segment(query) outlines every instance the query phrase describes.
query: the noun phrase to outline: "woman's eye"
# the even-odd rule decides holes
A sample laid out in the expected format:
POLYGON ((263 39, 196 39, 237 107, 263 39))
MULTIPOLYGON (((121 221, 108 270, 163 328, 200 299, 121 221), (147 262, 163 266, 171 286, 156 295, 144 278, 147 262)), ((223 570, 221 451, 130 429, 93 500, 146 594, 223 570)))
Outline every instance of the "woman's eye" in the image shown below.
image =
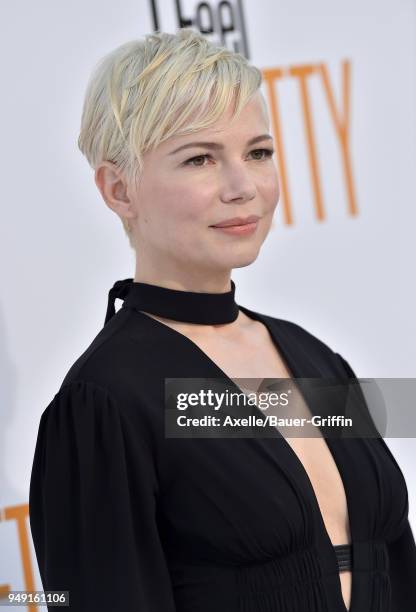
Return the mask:
MULTIPOLYGON (((274 151, 274 149, 262 148, 264 149, 257 149, 253 151, 252 152, 252 153, 256 153, 260 152, 261 153, 265 153, 265 158, 262 159, 267 159, 271 157, 273 155, 274 151)), ((260 159, 259 161, 261 161, 260 159)))
MULTIPOLYGON (((191 163, 195 161, 196 160, 202 160, 208 157, 208 155, 206 154, 204 155, 199 155, 189 159, 184 162, 185 165, 195 165, 191 163)), ((196 164, 197 168, 199 166, 202 166, 202 164, 196 164)))
MULTIPOLYGON (((264 153, 264 157, 255 157, 255 161, 264 161, 272 157, 273 153, 274 153, 274 149, 264 148, 262 149, 256 149, 250 152, 253 153, 264 153)), ((198 163, 194 164, 193 162, 200 160, 204 160, 210 156, 207 154, 202 154, 197 156, 196 156, 185 161, 183 165, 188 165, 196 167, 202 167, 205 165, 198 163)))

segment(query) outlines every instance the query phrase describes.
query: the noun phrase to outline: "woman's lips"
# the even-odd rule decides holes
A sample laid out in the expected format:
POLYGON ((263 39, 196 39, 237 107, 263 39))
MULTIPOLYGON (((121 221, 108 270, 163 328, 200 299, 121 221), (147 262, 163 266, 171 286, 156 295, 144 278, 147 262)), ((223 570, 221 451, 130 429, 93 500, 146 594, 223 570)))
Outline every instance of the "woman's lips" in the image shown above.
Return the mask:
POLYGON ((258 221, 254 222, 241 225, 236 225, 220 227, 216 226, 210 226, 214 229, 226 233, 230 235, 248 235, 254 233, 258 225, 258 221))

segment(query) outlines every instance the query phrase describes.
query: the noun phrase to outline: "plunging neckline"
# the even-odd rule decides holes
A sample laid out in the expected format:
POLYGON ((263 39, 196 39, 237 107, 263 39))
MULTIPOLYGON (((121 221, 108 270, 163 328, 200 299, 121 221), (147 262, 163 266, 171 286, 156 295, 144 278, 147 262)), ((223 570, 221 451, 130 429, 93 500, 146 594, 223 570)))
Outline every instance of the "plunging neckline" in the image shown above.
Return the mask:
MULTIPOLYGON (((308 473, 298 455, 276 427, 276 438, 280 438, 285 449, 292 459, 305 480, 309 489, 309 497, 311 501, 327 546, 330 553, 334 570, 338 578, 338 585, 337 594, 341 612, 355 612, 355 588, 354 569, 351 570, 350 608, 346 607, 342 594, 342 588, 336 554, 322 515, 317 496, 308 473)), ((239 305, 239 309, 245 313, 251 319, 263 323, 268 332, 279 355, 282 359, 287 370, 293 378, 304 376, 291 358, 283 340, 276 329, 271 327, 266 316, 239 305)), ((211 367, 218 372, 218 377, 224 379, 238 389, 238 385, 190 338, 186 335, 144 312, 133 307, 136 313, 153 322, 157 328, 161 326, 176 337, 180 336, 186 344, 207 360, 211 367)), ((331 438, 322 437, 325 442, 336 466, 343 485, 347 506, 348 522, 351 544, 354 545, 355 526, 352 519, 351 504, 349 497, 345 474, 338 459, 331 438)), ((308 360, 308 367, 319 378, 319 371, 314 365, 312 361, 308 360)), ((262 411, 254 404, 262 417, 262 411)), ((258 442, 258 438, 252 438, 254 442, 258 442)))

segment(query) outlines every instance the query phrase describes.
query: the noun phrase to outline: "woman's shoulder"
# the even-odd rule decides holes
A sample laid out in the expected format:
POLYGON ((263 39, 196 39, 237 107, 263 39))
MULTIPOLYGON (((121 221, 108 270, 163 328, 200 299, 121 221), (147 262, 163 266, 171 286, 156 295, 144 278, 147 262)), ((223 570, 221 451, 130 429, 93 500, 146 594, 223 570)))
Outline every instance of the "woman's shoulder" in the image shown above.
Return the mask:
POLYGON ((81 424, 88 418, 104 431, 114 420, 125 425, 125 429, 147 437, 152 432, 160 430, 163 417, 163 412, 152 399, 158 378, 154 376, 155 368, 154 360, 149 358, 150 351, 156 351, 150 347, 159 341, 152 336, 152 329, 148 327, 145 318, 139 317, 130 309, 121 308, 98 332, 88 345, 70 366, 42 414, 42 421, 61 422, 70 417, 78 429, 82 429, 81 424))
POLYGON ((121 308, 98 332, 71 365, 63 379, 61 386, 62 387, 82 382, 97 385, 117 396, 124 388, 126 396, 131 389, 131 384, 136 386, 146 384, 151 373, 151 362, 148 358, 149 352, 157 344, 158 340, 146 323, 145 317, 138 317, 136 313, 130 309, 121 308))

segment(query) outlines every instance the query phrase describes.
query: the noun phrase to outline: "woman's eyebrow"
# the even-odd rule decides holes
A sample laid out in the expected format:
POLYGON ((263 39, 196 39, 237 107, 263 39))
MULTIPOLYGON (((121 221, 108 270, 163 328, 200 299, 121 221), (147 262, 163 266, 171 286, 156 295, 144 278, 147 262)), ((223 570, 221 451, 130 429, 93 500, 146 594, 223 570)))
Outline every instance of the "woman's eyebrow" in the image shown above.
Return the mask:
MULTIPOLYGON (((172 155, 184 149, 194 147, 204 147, 217 150, 221 150, 225 147, 220 143, 200 141, 198 142, 194 142, 185 144, 170 152, 169 155, 172 155)), ((263 140, 268 139, 272 140, 272 136, 268 134, 265 134, 254 137, 247 142, 247 145, 251 145, 263 140)))

